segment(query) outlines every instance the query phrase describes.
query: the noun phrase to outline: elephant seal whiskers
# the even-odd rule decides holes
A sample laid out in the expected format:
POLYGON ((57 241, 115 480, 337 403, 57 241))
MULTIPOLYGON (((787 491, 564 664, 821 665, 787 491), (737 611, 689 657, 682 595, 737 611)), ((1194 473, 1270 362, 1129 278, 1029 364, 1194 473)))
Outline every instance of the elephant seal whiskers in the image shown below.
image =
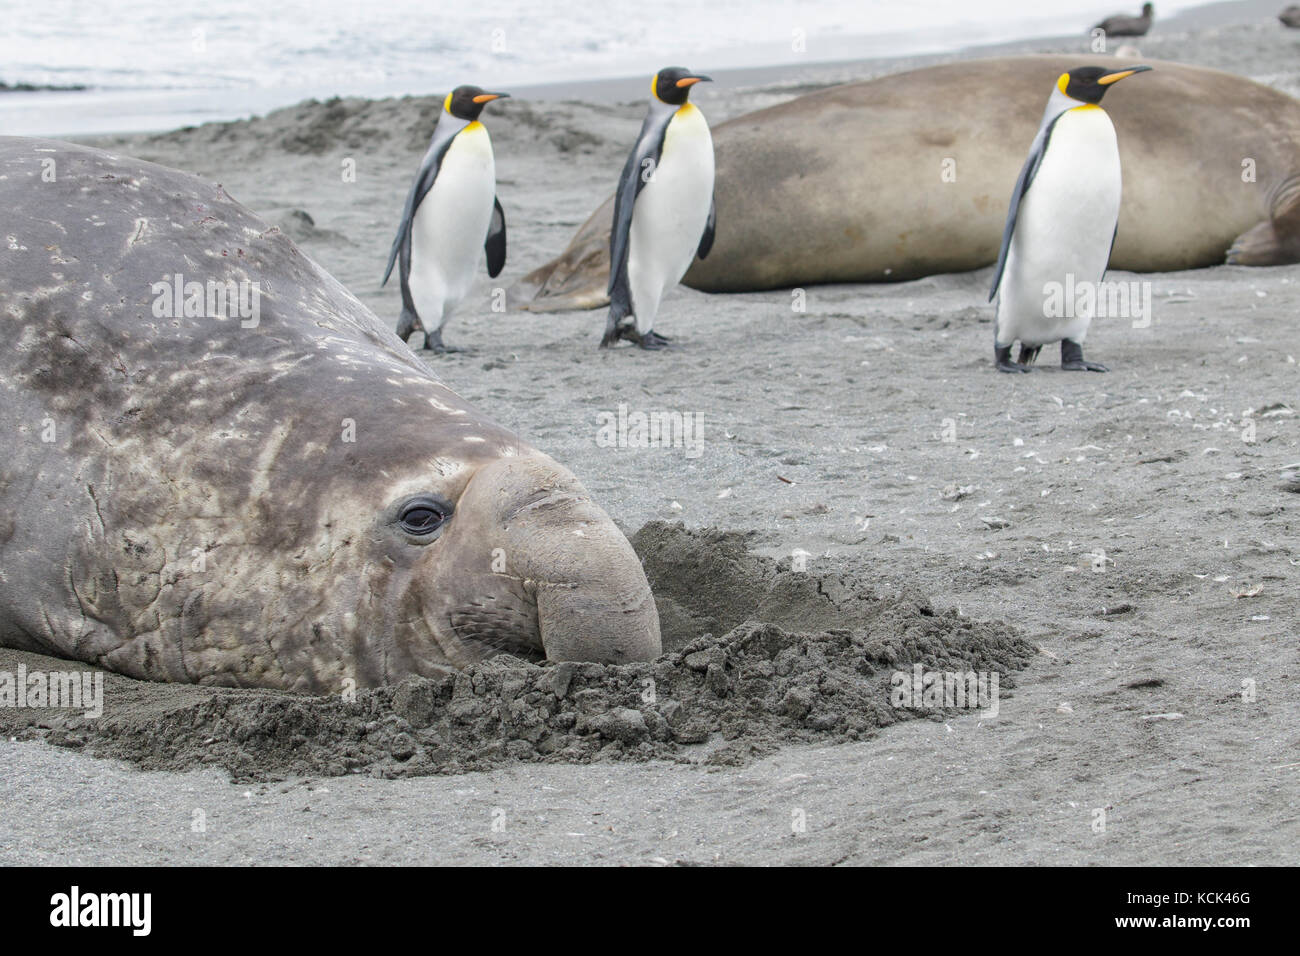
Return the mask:
POLYGON ((483 416, 441 384, 391 331, 282 235, 206 181, 155 165, 71 144, 0 137, 0 314, 9 342, 0 359, 0 644, 95 663, 138 678, 323 692, 456 668, 505 650, 522 657, 613 662, 650 659, 660 654, 659 618, 643 571, 627 540, 569 471, 483 416))

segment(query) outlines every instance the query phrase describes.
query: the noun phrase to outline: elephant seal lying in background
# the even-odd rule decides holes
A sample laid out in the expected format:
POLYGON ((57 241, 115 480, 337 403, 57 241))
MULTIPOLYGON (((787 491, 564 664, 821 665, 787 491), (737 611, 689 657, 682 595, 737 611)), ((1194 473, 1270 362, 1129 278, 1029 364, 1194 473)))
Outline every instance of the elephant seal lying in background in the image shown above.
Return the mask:
MULTIPOLYGON (((741 292, 829 282, 894 281, 981 268, 996 260, 1008 202, 1053 81, 1068 69, 1100 62, 1097 56, 1052 55, 965 61, 834 87, 714 126, 718 234, 708 260, 697 260, 682 281, 704 292, 741 292)), ((1111 267, 1136 271, 1167 271, 1219 264, 1266 265, 1300 261, 1300 101, 1231 73, 1148 60, 1156 68, 1141 84, 1115 90, 1105 103, 1119 137, 1125 192, 1111 267)), ((535 311, 593 308, 605 305, 612 198, 590 216, 561 256, 525 277, 510 292, 515 305, 535 311)))
POLYGON ((90 662, 138 678, 325 692, 457 668, 501 651, 525 657, 612 662, 652 659, 660 654, 659 620, 643 569, 626 539, 568 470, 484 417, 438 381, 389 329, 282 235, 206 181, 155 165, 65 143, 0 137, 0 309, 8 339, 0 359, 0 645, 90 662))

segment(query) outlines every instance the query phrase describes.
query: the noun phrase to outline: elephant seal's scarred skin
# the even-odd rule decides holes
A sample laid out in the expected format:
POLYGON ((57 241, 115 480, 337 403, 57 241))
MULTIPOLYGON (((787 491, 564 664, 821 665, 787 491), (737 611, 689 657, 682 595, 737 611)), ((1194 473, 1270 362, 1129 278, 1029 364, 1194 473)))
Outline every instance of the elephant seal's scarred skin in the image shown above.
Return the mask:
POLYGON ((6 339, 0 365, 0 644, 90 662, 139 678, 326 692, 460 667, 502 650, 525 656, 612 662, 651 659, 660 652, 659 622, 644 573, 629 543, 568 471, 481 415, 442 384, 370 312, 283 236, 211 184, 160 166, 63 143, 0 137, 0 316, 6 339), (179 273, 186 279, 259 282, 260 323, 245 329, 237 317, 156 317, 154 284, 179 273), (432 543, 419 543, 396 524, 395 508, 421 492, 441 495, 456 508, 432 543))
MULTIPOLYGON (((1074 67, 1109 63, 1106 57, 1056 55, 963 61, 834 87, 715 126, 717 235, 710 257, 695 262, 683 282, 707 292, 739 292, 830 282, 903 280, 988 266, 996 260, 1009 198, 1056 77, 1074 67), (944 181, 945 168, 955 172, 955 181, 944 181)), ((1265 265, 1300 261, 1300 102, 1265 86, 1220 71, 1148 60, 1155 72, 1108 95, 1105 106, 1118 132, 1125 192, 1111 268, 1163 272, 1222 263, 1265 265), (1255 182, 1243 182, 1243 160, 1253 160, 1255 182)), ((600 307, 606 299, 611 200, 591 215, 560 258, 536 270, 512 288, 512 302, 535 311, 600 307)))

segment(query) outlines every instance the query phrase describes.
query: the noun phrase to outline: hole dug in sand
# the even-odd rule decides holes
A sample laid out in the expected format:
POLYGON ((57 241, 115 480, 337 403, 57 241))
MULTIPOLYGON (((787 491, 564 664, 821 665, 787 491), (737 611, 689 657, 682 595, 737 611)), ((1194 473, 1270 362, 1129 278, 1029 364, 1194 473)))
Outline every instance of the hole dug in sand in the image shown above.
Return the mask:
MULTIPOLYGON (((705 764, 740 764, 796 741, 829 743, 862 739, 897 720, 923 712, 891 707, 890 675, 920 664, 929 671, 997 673, 1004 689, 1010 673, 1028 664, 1034 649, 1007 626, 936 613, 922 596, 875 596, 861 580, 800 571, 745 550, 746 535, 651 522, 632 538, 658 599, 666 653, 656 662, 613 666, 568 663, 536 665, 503 655, 446 678, 410 678, 399 685, 357 693, 355 702, 274 692, 155 684, 105 674, 105 714, 95 721, 52 711, 0 709, 0 731, 129 761, 148 769, 181 770, 213 765, 225 768, 239 781, 366 772, 379 776, 423 775, 485 769, 506 761, 585 762, 606 759, 666 759, 705 764)), ((54 666, 48 657, 0 651, 0 670, 24 660, 29 670, 54 666)))

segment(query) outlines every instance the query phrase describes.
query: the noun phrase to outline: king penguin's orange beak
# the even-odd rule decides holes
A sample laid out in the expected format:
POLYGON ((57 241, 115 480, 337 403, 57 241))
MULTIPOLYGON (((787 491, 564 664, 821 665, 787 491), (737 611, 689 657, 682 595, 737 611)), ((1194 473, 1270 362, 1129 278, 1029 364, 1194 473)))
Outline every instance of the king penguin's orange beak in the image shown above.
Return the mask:
POLYGON ((1140 72, 1151 71, 1152 67, 1144 65, 1109 73, 1098 78, 1097 83, 1100 85, 1109 85, 1140 72))

